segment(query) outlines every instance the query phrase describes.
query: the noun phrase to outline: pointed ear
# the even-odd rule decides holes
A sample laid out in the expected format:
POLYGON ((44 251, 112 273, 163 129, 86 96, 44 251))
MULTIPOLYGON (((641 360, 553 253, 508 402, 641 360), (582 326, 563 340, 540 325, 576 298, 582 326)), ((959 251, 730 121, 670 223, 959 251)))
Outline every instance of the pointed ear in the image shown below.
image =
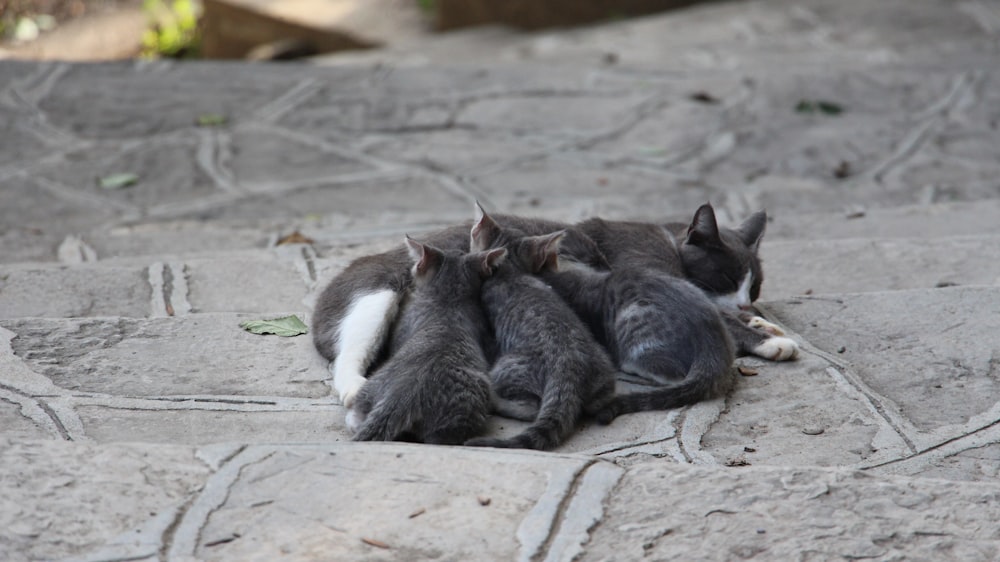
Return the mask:
POLYGON ((492 218, 488 216, 477 200, 475 218, 470 235, 470 251, 474 252, 486 250, 493 244, 499 235, 500 231, 500 227, 492 218))
POLYGON ((697 245, 720 245, 721 241, 714 211, 710 204, 705 203, 696 212, 692 222, 688 229, 686 243, 697 245))
POLYGON ((527 238, 526 241, 529 246, 529 261, 528 265, 531 273, 535 274, 547 269, 556 271, 558 262, 558 253, 561 243, 567 234, 566 230, 561 230, 549 234, 527 238))
POLYGON ((742 241, 755 253, 756 253, 766 227, 767 218, 765 210, 761 210, 753 214, 738 227, 737 232, 742 241))
POLYGON ((413 270, 412 270, 414 277, 424 277, 439 264, 442 256, 440 252, 434 248, 421 243, 406 235, 405 240, 411 257, 414 261, 413 270))
POLYGON ((507 248, 498 248, 482 252, 478 254, 479 260, 479 271, 481 276, 485 278, 491 276, 495 271, 505 260, 508 254, 507 248))

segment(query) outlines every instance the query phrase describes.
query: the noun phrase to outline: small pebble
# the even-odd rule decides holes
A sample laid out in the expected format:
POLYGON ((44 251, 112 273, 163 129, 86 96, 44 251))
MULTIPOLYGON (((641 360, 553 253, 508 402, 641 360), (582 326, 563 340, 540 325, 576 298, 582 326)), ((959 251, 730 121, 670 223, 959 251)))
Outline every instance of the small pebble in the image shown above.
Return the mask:
POLYGON ((837 352, 841 354, 845 352, 846 352, 846 347, 842 346, 838 348, 837 352))
POLYGON ((816 426, 807 426, 802 429, 803 433, 807 435, 818 435, 824 433, 825 430, 823 428, 816 426))

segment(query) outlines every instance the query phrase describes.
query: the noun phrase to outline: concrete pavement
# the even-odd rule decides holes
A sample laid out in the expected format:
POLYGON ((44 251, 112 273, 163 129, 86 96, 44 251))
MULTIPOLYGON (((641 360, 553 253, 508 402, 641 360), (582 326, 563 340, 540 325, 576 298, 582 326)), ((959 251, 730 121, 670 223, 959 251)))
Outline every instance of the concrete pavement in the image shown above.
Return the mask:
MULTIPOLYGON (((520 36, 488 30, 450 35, 418 47, 292 65, 133 63, 86 65, 0 61, 0 558, 5 560, 486 559, 506 560, 757 559, 994 560, 1000 553, 995 524, 1000 497, 1000 390, 997 386, 1000 206, 997 144, 1000 14, 991 2, 762 1, 712 4, 675 13, 573 30, 520 36), (585 427, 555 453, 350 443, 329 374, 306 335, 288 339, 244 333, 239 321, 295 313, 307 321, 315 295, 350 259, 393 246, 403 237, 469 218, 474 199, 491 209, 572 221, 588 216, 685 221, 699 204, 711 200, 727 223, 766 207, 771 219, 762 247, 766 277, 759 309, 804 346, 798 362, 738 361, 759 374, 739 377, 729 395, 682 410, 627 415, 608 427, 585 427), (138 176, 133 185, 107 190, 98 180, 120 172, 138 176), (803 100, 834 102, 840 114, 797 111, 803 100), (225 117, 221 125, 197 126, 206 114, 225 117), (300 243, 277 244, 298 231, 300 243)), ((521 425, 496 417, 491 432, 513 434, 521 425)))

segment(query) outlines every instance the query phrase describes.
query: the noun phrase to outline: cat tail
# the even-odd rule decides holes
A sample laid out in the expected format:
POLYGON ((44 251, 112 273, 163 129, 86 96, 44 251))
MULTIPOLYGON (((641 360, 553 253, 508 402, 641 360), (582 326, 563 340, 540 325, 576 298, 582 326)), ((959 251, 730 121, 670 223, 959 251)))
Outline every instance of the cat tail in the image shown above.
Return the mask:
POLYGON ((506 439, 481 437, 468 440, 464 445, 471 446, 502 448, 516 448, 542 450, 550 450, 560 445, 575 427, 582 411, 581 401, 575 388, 556 388, 563 385, 548 384, 544 392, 537 417, 522 433, 506 439))
POLYGON ((682 381, 650 390, 616 395, 609 403, 596 414, 597 423, 608 424, 619 415, 641 411, 673 409, 693 404, 717 394, 721 389, 730 371, 730 363, 717 358, 705 358, 695 362, 682 381))
POLYGON ((389 441, 396 440, 412 428, 414 421, 412 417, 413 405, 382 399, 369 413, 353 437, 353 441, 389 441))

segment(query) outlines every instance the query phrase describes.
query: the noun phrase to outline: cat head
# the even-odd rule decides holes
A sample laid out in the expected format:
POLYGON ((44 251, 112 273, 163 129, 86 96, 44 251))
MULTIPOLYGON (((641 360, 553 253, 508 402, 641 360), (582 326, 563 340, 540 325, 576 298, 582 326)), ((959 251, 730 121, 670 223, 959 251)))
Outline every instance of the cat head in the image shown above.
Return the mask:
POLYGON ((414 263, 411 270, 415 285, 419 289, 433 288, 445 294, 452 294, 456 296, 478 292, 483 279, 490 277, 503 262, 507 255, 505 247, 467 253, 454 250, 443 250, 430 245, 424 244, 406 236, 405 244, 414 263))
POLYGON ((486 213, 477 202, 476 211, 476 218, 470 233, 470 248, 474 251, 483 251, 493 248, 504 248, 508 250, 507 260, 508 264, 530 274, 536 274, 546 270, 554 270, 558 268, 560 246, 567 233, 566 229, 538 236, 529 236, 521 230, 502 226, 486 213))
POLYGON ((757 211, 735 229, 719 228, 712 205, 704 204, 697 210, 679 249, 687 279, 702 289, 720 307, 732 309, 748 309, 759 296, 763 276, 758 253, 758 248, 766 226, 766 212, 757 211))

